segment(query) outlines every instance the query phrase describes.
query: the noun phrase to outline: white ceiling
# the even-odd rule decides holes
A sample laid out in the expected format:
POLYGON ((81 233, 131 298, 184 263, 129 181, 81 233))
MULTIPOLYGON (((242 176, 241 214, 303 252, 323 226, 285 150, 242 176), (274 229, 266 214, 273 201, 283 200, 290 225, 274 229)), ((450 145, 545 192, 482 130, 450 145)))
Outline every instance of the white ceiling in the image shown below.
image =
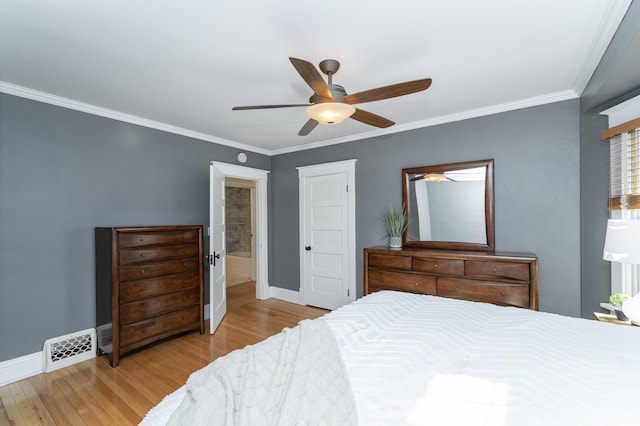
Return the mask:
POLYGON ((216 1, 122 0, 0 0, 0 91, 86 111, 267 154, 274 154, 389 133, 577 97, 581 94, 629 5, 631 0, 439 0, 399 0, 384 2, 334 0, 316 1, 286 0, 220 0, 216 1), (426 77, 434 79, 431 87, 424 92, 357 106, 398 123, 387 129, 378 129, 350 119, 335 126, 319 126, 307 137, 296 136, 307 118, 302 107, 270 110, 231 111, 233 105, 306 103, 312 92, 288 61, 290 55, 316 64, 329 57, 343 64, 333 79, 350 93, 426 77))

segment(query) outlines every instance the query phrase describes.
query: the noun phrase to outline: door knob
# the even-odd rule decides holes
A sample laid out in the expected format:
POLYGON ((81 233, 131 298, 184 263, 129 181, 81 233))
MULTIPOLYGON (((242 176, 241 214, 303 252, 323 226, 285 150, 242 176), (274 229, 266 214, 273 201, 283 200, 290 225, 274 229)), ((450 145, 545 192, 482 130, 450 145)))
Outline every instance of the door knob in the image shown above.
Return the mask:
POLYGON ((309 246, 305 246, 305 250, 308 251, 312 250, 311 249, 311 247, 309 246))

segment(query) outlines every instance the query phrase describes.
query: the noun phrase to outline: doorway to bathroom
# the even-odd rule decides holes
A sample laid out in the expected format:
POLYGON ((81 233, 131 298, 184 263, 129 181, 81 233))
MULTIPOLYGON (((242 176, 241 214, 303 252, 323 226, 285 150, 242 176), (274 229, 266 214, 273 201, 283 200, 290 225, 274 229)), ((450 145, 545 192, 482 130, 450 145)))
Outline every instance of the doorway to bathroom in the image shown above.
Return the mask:
POLYGON ((267 189, 268 171, 220 162, 211 161, 210 166, 209 249, 209 277, 210 299, 209 307, 210 327, 210 333, 213 334, 224 317, 227 311, 226 260, 227 255, 225 182, 229 178, 251 181, 254 185, 254 214, 252 219, 254 223, 252 240, 254 253, 253 270, 255 274, 255 295, 256 299, 264 300, 270 297, 270 289, 268 285, 268 236, 267 229, 268 219, 267 210, 268 200, 267 189))
POLYGON ((226 252, 226 283, 227 287, 241 284, 256 280, 256 255, 255 250, 256 220, 256 182, 237 178, 225 177, 225 212, 226 222, 225 226, 226 252))

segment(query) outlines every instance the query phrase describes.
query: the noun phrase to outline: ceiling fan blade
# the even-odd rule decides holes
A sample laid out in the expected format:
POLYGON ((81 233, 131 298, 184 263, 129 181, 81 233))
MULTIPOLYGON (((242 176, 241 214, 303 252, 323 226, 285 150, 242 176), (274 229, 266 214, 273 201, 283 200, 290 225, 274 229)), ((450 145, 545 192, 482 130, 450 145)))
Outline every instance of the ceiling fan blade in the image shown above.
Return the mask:
POLYGON ((300 136, 305 136, 309 134, 319 123, 315 120, 310 118, 300 130, 298 134, 300 136))
POLYGON ((333 98, 328 86, 319 72, 314 65, 307 61, 300 59, 289 57, 290 61, 299 74, 312 89, 317 96, 330 99, 334 99, 333 98))
POLYGON ((265 109, 284 108, 293 107, 297 107, 310 106, 311 104, 306 103, 308 104, 295 104, 273 105, 266 105, 244 106, 236 106, 231 109, 235 111, 238 110, 242 110, 265 109))
POLYGON ((396 84, 369 90, 345 96, 345 99, 348 104, 355 104, 369 102, 391 98, 414 93, 425 90, 430 87, 432 80, 428 78, 402 83, 396 84))
POLYGON ((383 117, 360 109, 356 109, 355 113, 349 117, 363 123, 381 128, 386 128, 391 126, 396 123, 383 117))

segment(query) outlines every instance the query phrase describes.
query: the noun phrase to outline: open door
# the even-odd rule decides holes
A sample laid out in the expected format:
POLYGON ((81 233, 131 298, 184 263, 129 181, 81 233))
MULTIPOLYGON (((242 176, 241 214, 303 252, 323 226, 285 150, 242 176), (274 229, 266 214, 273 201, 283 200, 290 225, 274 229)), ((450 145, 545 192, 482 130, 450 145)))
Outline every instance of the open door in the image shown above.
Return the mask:
POLYGON ((214 333, 226 313, 227 307, 226 281, 225 212, 225 178, 243 179, 255 181, 256 189, 255 239, 256 263, 256 298, 262 300, 270 297, 270 291, 268 283, 268 244, 267 187, 268 171, 213 161, 210 162, 210 187, 209 248, 210 256, 209 273, 210 297, 209 304, 210 332, 214 333))
POLYGON ((225 315, 227 310, 226 297, 225 226, 225 174, 221 171, 212 163, 210 169, 210 216, 209 220, 210 226, 209 240, 210 254, 209 270, 210 284, 210 333, 213 334, 225 315))

